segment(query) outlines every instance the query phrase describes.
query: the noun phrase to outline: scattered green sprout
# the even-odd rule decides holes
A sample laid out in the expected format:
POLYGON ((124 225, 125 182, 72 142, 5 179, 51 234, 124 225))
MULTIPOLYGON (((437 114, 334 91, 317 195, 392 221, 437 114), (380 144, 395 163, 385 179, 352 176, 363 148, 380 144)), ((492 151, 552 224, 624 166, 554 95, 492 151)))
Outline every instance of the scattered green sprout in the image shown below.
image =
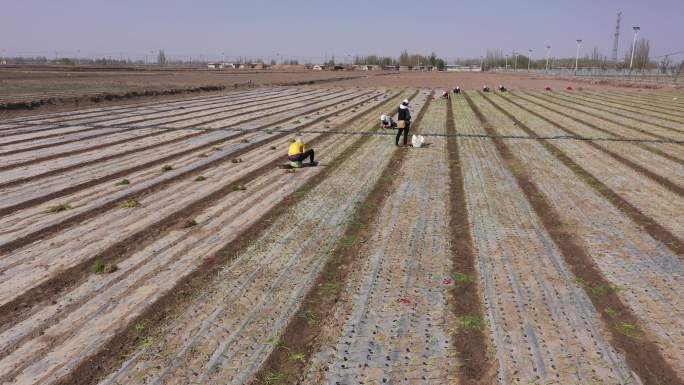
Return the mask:
POLYGON ((167 172, 173 170, 173 167, 170 165, 164 165, 161 170, 163 171, 161 172, 167 172))
POLYGON ((131 182, 127 179, 123 179, 115 184, 118 186, 129 185, 130 183, 131 182))
POLYGON ((639 325, 628 323, 623 322, 618 325, 620 332, 629 338, 634 339, 639 339, 645 334, 639 325))
POLYGON ((466 274, 460 272, 456 272, 453 276, 454 281, 460 283, 468 283, 473 281, 473 278, 470 276, 466 274))
POLYGON ((286 377, 286 375, 282 373, 272 372, 268 372, 264 380, 264 385, 276 385, 281 384, 285 381, 286 377))
POLYGON ((243 185, 237 184, 239 185, 234 185, 232 188, 233 191, 243 191, 247 189, 244 185, 243 185))
POLYGON ((71 210, 73 207, 68 203, 62 203, 48 207, 49 208, 45 211, 48 213, 56 213, 71 210))
POLYGON ((479 317, 471 315, 464 315, 466 316, 461 316, 457 318, 458 325, 463 329, 470 330, 480 330, 482 327, 482 321, 479 317))
POLYGON ((196 182, 205 181, 206 179, 207 178, 201 175, 199 176, 197 176, 194 181, 196 182))
POLYGON ((189 219, 191 220, 187 220, 184 225, 184 228, 188 228, 193 227, 199 224, 197 222, 195 219, 189 219))
POLYGON ((96 260, 92 267, 91 268, 91 272, 96 274, 100 274, 104 273, 105 263, 100 260, 96 260))
POLYGON ((304 362, 306 355, 303 353, 297 353, 293 354, 290 354, 288 357, 288 361, 293 362, 304 362))
POLYGON ((139 203, 136 198, 130 198, 120 204, 120 207, 123 208, 134 208, 139 206, 139 203))

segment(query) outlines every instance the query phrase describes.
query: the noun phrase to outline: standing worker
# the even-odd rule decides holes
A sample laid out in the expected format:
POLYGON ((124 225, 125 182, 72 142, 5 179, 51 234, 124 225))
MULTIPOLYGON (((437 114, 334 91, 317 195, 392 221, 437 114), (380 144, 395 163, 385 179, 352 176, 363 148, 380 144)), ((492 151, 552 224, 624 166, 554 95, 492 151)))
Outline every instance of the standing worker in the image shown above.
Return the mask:
POLYGON ((309 157, 311 167, 318 164, 314 161, 314 149, 306 149, 306 146, 302 139, 302 137, 298 135, 294 141, 290 144, 288 152, 288 161, 295 163, 300 163, 309 157))
POLYGON ((407 146, 407 140, 410 127, 411 123, 411 116, 410 111, 408 106, 409 102, 406 98, 400 105, 398 111, 398 122, 397 126, 398 130, 395 140, 395 145, 399 147, 399 140, 403 132, 404 137, 403 142, 404 146, 407 146))

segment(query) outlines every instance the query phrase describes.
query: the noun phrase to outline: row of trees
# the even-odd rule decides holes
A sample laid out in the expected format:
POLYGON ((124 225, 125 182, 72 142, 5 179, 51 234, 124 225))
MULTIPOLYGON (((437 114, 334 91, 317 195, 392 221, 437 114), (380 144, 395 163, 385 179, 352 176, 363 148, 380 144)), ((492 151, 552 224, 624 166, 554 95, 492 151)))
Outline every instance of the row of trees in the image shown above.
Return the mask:
MULTIPOLYGON (((427 56, 419 54, 410 54, 407 50, 403 50, 397 58, 386 56, 371 55, 365 56, 356 56, 353 61, 354 64, 359 65, 401 66, 410 66, 414 67, 423 66, 429 66, 436 67, 441 70, 445 68, 447 62, 443 59, 438 57, 434 52, 427 56)), ((334 56, 332 61, 334 65, 334 56)))
MULTIPOLYGON (((469 65, 481 65, 484 71, 495 68, 503 68, 507 65, 511 68, 525 69, 529 66, 535 69, 546 68, 546 58, 542 59, 530 59, 529 56, 520 54, 512 55, 505 55, 501 49, 487 50, 485 56, 480 59, 467 59, 463 60, 457 59, 454 64, 469 65)), ((624 60, 615 64, 605 55, 600 52, 597 46, 594 46, 591 52, 580 57, 578 65, 581 67, 588 67, 605 69, 612 68, 630 68, 630 62, 632 58, 632 44, 629 49, 625 54, 624 60)), ((634 48, 634 56, 632 68, 637 70, 669 67, 676 66, 668 60, 664 62, 659 63, 649 60, 650 48, 650 41, 643 39, 638 39, 634 48)), ((549 59, 549 66, 556 68, 574 68, 576 58, 572 57, 570 58, 557 58, 549 59)))

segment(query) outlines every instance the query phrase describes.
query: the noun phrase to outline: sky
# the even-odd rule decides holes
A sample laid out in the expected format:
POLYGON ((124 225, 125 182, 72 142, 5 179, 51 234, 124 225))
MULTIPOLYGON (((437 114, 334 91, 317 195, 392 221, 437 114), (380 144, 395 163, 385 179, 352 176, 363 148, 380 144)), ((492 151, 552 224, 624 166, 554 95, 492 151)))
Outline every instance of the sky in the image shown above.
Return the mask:
POLYGON ((200 58, 207 60, 232 59, 239 57, 270 59, 288 58, 316 62, 335 55, 337 61, 346 61, 349 56, 373 54, 396 56, 405 48, 412 53, 435 53, 442 58, 477 58, 489 49, 501 49, 505 52, 534 50, 532 57, 545 58, 547 45, 551 45, 551 57, 575 57, 576 39, 583 39, 583 55, 597 46, 604 55, 611 56, 616 13, 619 8, 623 14, 619 52, 622 59, 633 37, 632 25, 641 26, 640 36, 651 41, 651 57, 684 49, 684 0, 580 0, 570 1, 548 0, 487 1, 435 0, 341 0, 337 1, 289 0, 186 0, 0 0, 0 56, 103 57, 141 59, 162 48, 168 57, 181 59, 200 58))

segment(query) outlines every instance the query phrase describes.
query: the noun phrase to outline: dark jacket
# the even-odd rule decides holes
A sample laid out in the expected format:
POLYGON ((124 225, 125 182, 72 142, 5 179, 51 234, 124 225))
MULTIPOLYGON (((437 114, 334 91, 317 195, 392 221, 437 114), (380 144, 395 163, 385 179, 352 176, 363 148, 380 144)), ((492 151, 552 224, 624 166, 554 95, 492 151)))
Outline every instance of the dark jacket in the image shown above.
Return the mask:
POLYGON ((411 116, 410 112, 408 108, 402 109, 403 108, 399 108, 398 111, 398 120, 412 121, 411 120, 411 116))

